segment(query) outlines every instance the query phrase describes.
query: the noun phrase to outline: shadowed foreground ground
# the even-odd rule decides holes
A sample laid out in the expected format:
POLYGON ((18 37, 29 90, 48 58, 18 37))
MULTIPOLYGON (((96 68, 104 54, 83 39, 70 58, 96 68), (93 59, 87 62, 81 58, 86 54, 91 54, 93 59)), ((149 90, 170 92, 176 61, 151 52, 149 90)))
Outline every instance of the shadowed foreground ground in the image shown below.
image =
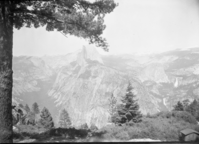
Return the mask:
POLYGON ((57 143, 62 142, 121 142, 132 141, 130 142, 137 141, 159 141, 161 140, 143 139, 138 139, 126 140, 122 140, 114 138, 106 138, 103 136, 104 132, 103 131, 99 131, 93 130, 94 131, 89 130, 79 129, 78 130, 73 128, 69 129, 66 129, 58 128, 56 129, 52 129, 48 131, 41 133, 23 133, 25 132, 19 133, 15 133, 14 143, 46 143, 53 142, 57 143))

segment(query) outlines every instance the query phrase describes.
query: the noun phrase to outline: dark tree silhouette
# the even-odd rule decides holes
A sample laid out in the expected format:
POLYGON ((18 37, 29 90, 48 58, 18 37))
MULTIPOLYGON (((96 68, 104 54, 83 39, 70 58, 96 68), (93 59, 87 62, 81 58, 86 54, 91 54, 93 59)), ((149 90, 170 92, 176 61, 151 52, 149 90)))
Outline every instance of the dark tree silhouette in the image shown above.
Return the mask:
POLYGON ((28 105, 26 104, 24 108, 27 113, 31 112, 30 111, 30 109, 28 105))
POLYGON ((184 109, 185 110, 186 110, 190 103, 189 99, 186 99, 182 101, 182 102, 184 109))
POLYGON ((27 112, 26 118, 25 122, 26 121, 25 123, 28 125, 35 125, 35 113, 31 111, 28 113, 27 112))
POLYGON ((184 106, 183 105, 179 100, 175 106, 174 104, 174 109, 172 110, 177 111, 184 111, 184 106))
POLYGON ((119 115, 117 122, 120 124, 125 124, 130 125, 134 123, 137 123, 142 121, 142 115, 140 111, 139 110, 139 106, 137 102, 137 100, 135 100, 136 94, 135 96, 132 92, 133 88, 130 82, 129 85, 128 85, 126 94, 123 98, 122 100, 122 104, 120 106, 118 110, 118 117, 119 115))
POLYGON ((54 127, 54 124, 53 119, 50 113, 47 108, 44 107, 43 110, 42 110, 40 115, 41 119, 39 120, 39 124, 44 127, 44 128, 49 129, 54 127))
POLYGON ((35 102, 34 104, 33 102, 32 108, 32 112, 35 114, 39 114, 40 112, 38 104, 35 102))
POLYGON ((199 102, 198 101, 194 99, 195 100, 191 103, 190 104, 187 108, 186 111, 193 115, 198 121, 199 119, 199 102))
POLYGON ((19 29, 24 26, 29 27, 33 26, 36 28, 40 26, 46 26, 46 30, 49 31, 57 30, 61 32, 65 35, 72 35, 83 38, 88 39, 90 43, 94 43, 98 46, 102 47, 107 50, 108 45, 105 39, 101 37, 102 33, 105 28, 104 21, 104 16, 107 14, 112 12, 117 5, 113 0, 99 0, 95 2, 89 2, 85 0, 45 0, 41 1, 35 0, 1 0, 0 3, 0 110, 1 108, 0 115, 0 143, 7 142, 13 142, 12 137, 12 99, 13 73, 12 69, 13 39, 13 27, 19 29))
POLYGON ((18 106, 13 106, 12 113, 13 118, 12 116, 13 120, 13 125, 15 125, 19 123, 20 124, 24 123, 23 122, 23 119, 25 115, 23 111, 24 111, 23 108, 20 107, 20 105, 18 106))

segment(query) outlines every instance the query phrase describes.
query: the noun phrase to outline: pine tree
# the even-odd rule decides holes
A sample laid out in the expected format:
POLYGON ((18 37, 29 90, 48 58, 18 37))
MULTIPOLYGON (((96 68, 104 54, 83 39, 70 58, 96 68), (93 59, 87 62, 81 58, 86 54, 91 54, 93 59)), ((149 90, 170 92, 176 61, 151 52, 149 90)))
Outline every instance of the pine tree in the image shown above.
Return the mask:
POLYGON ((30 111, 30 109, 28 105, 26 104, 24 110, 25 108, 25 110, 28 114, 30 111))
POLYGON ((50 113, 47 108, 44 107, 42 111, 41 112, 40 117, 41 117, 39 121, 39 124, 44 127, 44 128, 49 129, 54 127, 54 124, 53 119, 50 113))
POLYGON ((87 131, 88 127, 87 123, 85 123, 81 125, 80 128, 82 129, 86 129, 87 131))
POLYGON ((195 100, 187 107, 186 111, 190 113, 197 119, 198 119, 197 116, 198 118, 199 104, 197 101, 198 100, 195 100))
POLYGON ((174 105, 174 109, 172 110, 177 111, 184 111, 184 107, 182 103, 183 102, 178 101, 176 105, 174 105))
POLYGON ((20 108, 24 108, 24 105, 20 103, 19 106, 20 108))
POLYGON ((139 106, 137 102, 137 100, 135 100, 136 94, 135 96, 132 92, 133 88, 130 82, 129 85, 128 85, 126 94, 123 98, 122 100, 122 104, 120 106, 118 110, 118 123, 121 124, 125 124, 129 125, 135 123, 141 122, 142 120, 142 115, 140 111, 139 110, 139 106))
POLYGON ((38 104, 35 102, 34 104, 33 102, 32 108, 32 112, 36 114, 39 114, 40 112, 38 104))
POLYGON ((30 111, 31 112, 28 112, 26 116, 26 121, 25 119, 26 123, 26 124, 30 125, 28 124, 33 125, 35 125, 35 113, 34 113, 30 111))
POLYGON ((117 102, 117 101, 113 94, 112 94, 109 100, 109 108, 110 118, 110 122, 115 123, 116 123, 117 108, 116 104, 117 102))
POLYGON ((63 109, 60 114, 59 121, 60 128, 61 127, 63 128, 67 128, 71 127, 71 123, 72 125, 68 112, 64 109, 63 109))
POLYGON ((186 99, 182 101, 184 109, 185 111, 187 109, 190 103, 189 99, 186 99))

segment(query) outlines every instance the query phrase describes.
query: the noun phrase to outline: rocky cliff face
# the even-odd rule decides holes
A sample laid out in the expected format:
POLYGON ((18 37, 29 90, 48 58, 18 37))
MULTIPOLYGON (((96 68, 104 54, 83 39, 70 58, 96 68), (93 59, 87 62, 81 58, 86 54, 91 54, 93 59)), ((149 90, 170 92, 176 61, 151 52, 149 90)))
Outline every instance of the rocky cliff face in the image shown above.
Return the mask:
POLYGON ((178 50, 155 55, 141 56, 130 55, 106 56, 102 56, 98 54, 95 48, 88 46, 84 46, 80 51, 62 56, 26 57, 13 57, 14 81, 13 96, 14 100, 23 103, 27 103, 30 105, 36 101, 41 107, 46 106, 50 111, 53 116, 55 122, 57 123, 59 111, 63 108, 67 109, 72 120, 73 125, 76 126, 80 125, 86 122, 89 126, 92 122, 96 124, 96 126, 101 127, 107 124, 109 116, 108 109, 108 100, 113 92, 119 103, 122 96, 125 94, 128 81, 132 82, 142 113, 154 113, 163 110, 169 110, 176 101, 187 98, 192 99, 199 96, 199 92, 198 88, 199 84, 199 64, 199 55, 196 50, 182 51, 178 50))

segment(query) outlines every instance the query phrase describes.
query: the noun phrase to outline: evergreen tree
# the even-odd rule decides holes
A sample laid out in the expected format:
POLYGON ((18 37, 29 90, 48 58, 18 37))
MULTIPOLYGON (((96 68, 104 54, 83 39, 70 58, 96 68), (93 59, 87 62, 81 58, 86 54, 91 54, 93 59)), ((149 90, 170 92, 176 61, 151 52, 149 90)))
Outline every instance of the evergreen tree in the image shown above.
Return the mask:
POLYGON ((39 124, 44 127, 44 128, 49 129, 54 127, 54 124, 53 119, 50 113, 47 108, 44 107, 42 111, 41 112, 40 117, 41 117, 39 121, 39 124))
POLYGON ((30 109, 28 105, 26 104, 24 110, 25 108, 25 110, 28 114, 30 111, 30 109))
POLYGON ((139 110, 139 106, 137 102, 137 100, 135 100, 136 94, 135 96, 132 92, 133 88, 130 82, 129 85, 128 85, 126 94, 123 98, 122 100, 122 104, 120 106, 118 110, 118 116, 120 116, 116 119, 118 119, 118 123, 121 124, 125 124, 129 125, 135 123, 141 122, 142 120, 142 115, 140 111, 139 110))
POLYGON ((199 102, 198 104, 197 100, 193 99, 195 100, 187 107, 186 111, 193 115, 198 121, 198 119, 199 115, 198 117, 199 109, 199 102))
POLYGON ((196 118, 198 122, 199 120, 199 107, 196 112, 196 118))
POLYGON ((64 109, 63 109, 60 114, 59 121, 60 128, 61 127, 63 128, 67 128, 71 127, 71 123, 72 125, 68 112, 64 109))
POLYGON ((20 103, 19 106, 20 108, 24 108, 24 105, 20 103))
POLYGON ((85 123, 81 125, 80 128, 82 129, 86 129, 87 131, 88 127, 87 123, 85 123))
POLYGON ((186 99, 182 101, 184 109, 185 110, 186 110, 190 103, 189 99, 186 99))
POLYGON ((117 102, 116 98, 112 95, 114 94, 112 94, 109 100, 109 108, 110 118, 110 122, 115 123, 116 123, 117 108, 116 104, 117 102))
POLYGON ((31 111, 29 113, 28 112, 26 116, 26 120, 25 120, 27 125, 35 125, 36 124, 35 117, 35 113, 31 111))
POLYGON ((0 128, 7 132, 0 133, 0 143, 12 142, 12 100, 13 72, 12 67, 13 45, 13 28, 19 29, 25 26, 29 28, 33 26, 37 28, 41 26, 46 26, 46 31, 52 31, 56 30, 60 32, 65 35, 72 35, 86 39, 91 43, 95 43, 96 45, 108 50, 108 45, 106 39, 101 36, 105 28, 104 20, 104 16, 109 13, 113 11, 117 5, 113 0, 98 0, 94 2, 90 2, 85 0, 46 0, 42 1, 36 0, 0 0, 0 20, 1 18, 0 27, 0 80, 1 84, 0 93, 0 128))
POLYGON ((93 131, 99 130, 98 129, 98 127, 94 124, 92 123, 90 127, 90 130, 93 131))
POLYGON ((40 112, 38 104, 35 102, 34 104, 33 102, 32 108, 32 112, 36 114, 39 114, 40 112))
POLYGON ((184 111, 184 107, 182 103, 183 102, 178 101, 176 105, 174 105, 174 109, 172 110, 177 111, 184 111))

